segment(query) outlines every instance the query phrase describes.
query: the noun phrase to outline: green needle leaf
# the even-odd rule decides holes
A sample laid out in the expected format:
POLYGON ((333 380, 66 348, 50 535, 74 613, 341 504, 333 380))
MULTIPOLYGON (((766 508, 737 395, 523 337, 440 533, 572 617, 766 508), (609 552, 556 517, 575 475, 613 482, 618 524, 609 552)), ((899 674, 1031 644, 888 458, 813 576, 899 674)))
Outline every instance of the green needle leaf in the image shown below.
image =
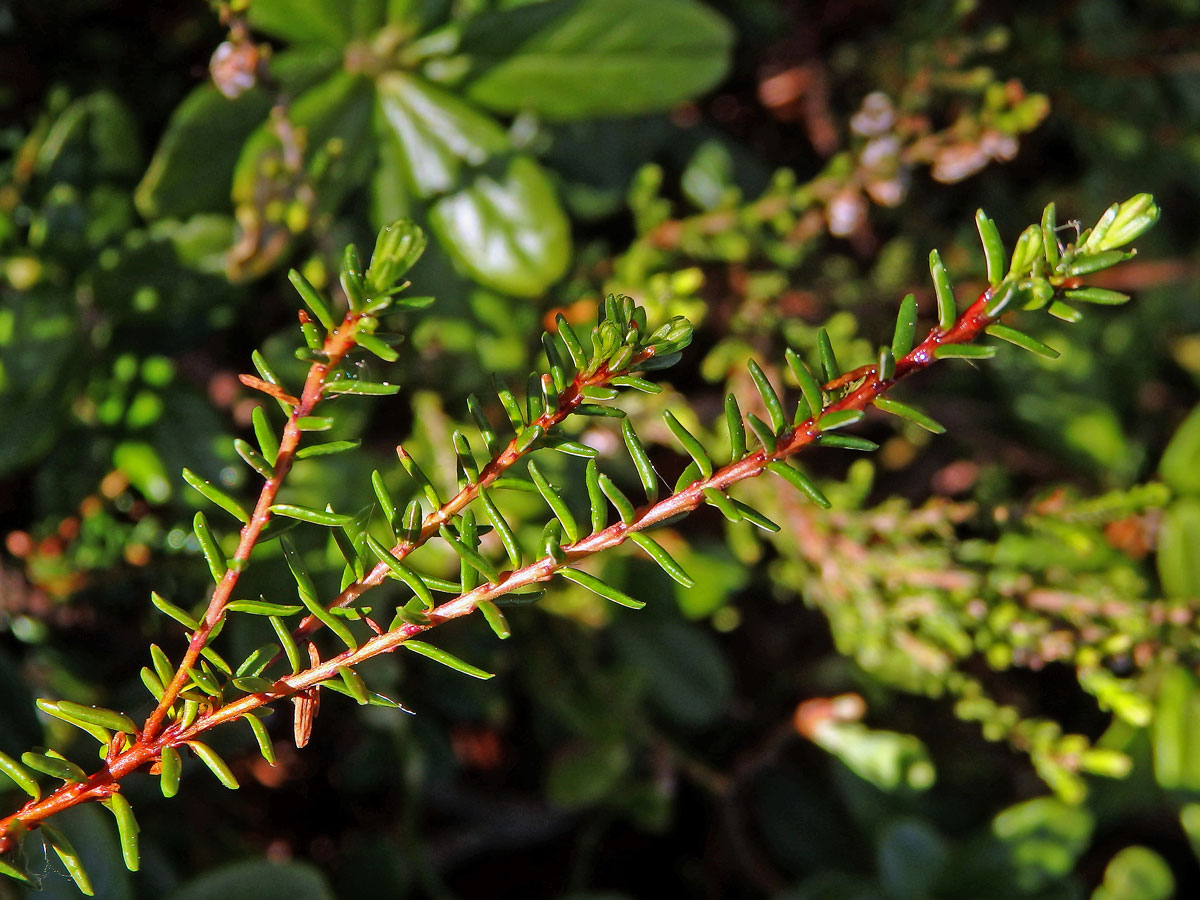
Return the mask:
POLYGON ((743 458, 747 452, 745 424, 735 395, 730 392, 725 399, 725 410, 726 424, 730 439, 730 461, 735 462, 743 458))
POLYGON ((47 824, 43 823, 39 826, 43 834, 63 864, 78 890, 86 896, 94 896, 94 891, 89 878, 75 849, 66 836, 60 831, 47 824))
POLYGON ((836 359, 830 338, 826 329, 822 328, 818 330, 818 349, 823 377, 826 382, 836 379, 841 374, 841 370, 836 359))
POLYGON ((288 660, 293 674, 299 673, 302 667, 302 661, 298 647, 287 626, 280 617, 272 616, 269 620, 278 638, 288 660))
POLYGON ((946 269, 938 251, 935 249, 930 252, 929 261, 930 272, 933 280, 937 302, 939 328, 947 331, 953 324, 957 317, 957 311, 953 288, 946 269))
POLYGON ((406 472, 421 488, 435 509, 442 507, 442 501, 435 487, 421 468, 402 446, 397 446, 396 451, 398 458, 406 472))
POLYGON ((357 649, 358 644, 352 633, 346 624, 326 610, 317 597, 315 586, 305 567, 299 554, 288 536, 283 536, 281 542, 285 557, 297 586, 300 599, 311 615, 327 627, 350 649, 357 649))
POLYGON ((350 524, 355 520, 353 516, 307 508, 289 504, 275 504, 270 507, 270 511, 274 514, 326 527, 338 527, 350 524))
POLYGON ((551 437, 547 442, 546 446, 556 451, 569 455, 587 459, 596 459, 600 453, 594 448, 576 441, 551 437))
POLYGON ((24 767, 15 760, 0 751, 0 769, 15 785, 23 790, 36 801, 41 798, 41 791, 34 776, 24 767))
POLYGON ((210 747, 202 742, 189 740, 185 742, 197 756, 209 769, 225 788, 235 790, 239 788, 239 783, 225 760, 210 747))
POLYGON ((59 709, 59 704, 43 698, 35 701, 37 708, 48 715, 59 719, 86 732, 106 748, 112 737, 112 733, 106 728, 75 717, 59 709))
POLYGON ((748 370, 764 403, 775 432, 780 432, 786 427, 787 422, 780 399, 763 371, 756 361, 752 359, 747 362, 748 370))
POLYGON ((768 470, 781 477, 819 506, 826 509, 831 508, 831 502, 808 476, 781 460, 777 460, 767 464, 768 470))
POLYGON ((659 544, 647 535, 640 532, 631 532, 628 537, 642 549, 674 580, 686 588, 694 587, 695 582, 669 553, 659 544))
POLYGON ((526 424, 519 404, 514 394, 509 390, 496 383, 495 388, 498 398, 515 433, 520 434, 526 424))
POLYGON ((185 481, 206 498, 232 515, 243 523, 249 522, 249 515, 239 503, 209 482, 204 480, 188 469, 184 467, 182 474, 185 481))
POLYGON ((804 402, 808 409, 807 415, 801 416, 801 410, 797 409, 797 424, 807 418, 818 415, 823 406, 822 394, 820 386, 809 368, 794 351, 789 348, 785 352, 785 358, 802 392, 804 402))
POLYGON ((446 651, 423 642, 412 640, 407 640, 400 645, 406 649, 447 666, 469 676, 484 680, 493 678, 494 674, 485 671, 468 663, 446 651))
POLYGON ((618 375, 609 379, 609 383, 618 387, 627 387, 644 393, 653 394, 661 393, 663 389, 660 385, 632 375, 618 375))
POLYGON ((1041 225, 1041 229, 1043 245, 1043 254, 1050 268, 1053 269, 1058 265, 1060 257, 1058 242, 1056 231, 1057 230, 1056 209, 1055 205, 1052 201, 1044 209, 1041 225))
POLYGON ((594 459, 588 462, 585 471, 585 478, 590 508, 590 519, 591 533, 596 533, 607 527, 607 510, 603 493, 599 481, 599 472, 598 465, 594 459))
POLYGON ((165 685, 170 683, 174 674, 174 668, 169 658, 163 650, 155 644, 151 644, 150 651, 155 672, 159 680, 165 685))
POLYGON ((992 346, 968 344, 943 344, 936 347, 933 356, 938 359, 988 359, 994 357, 996 353, 996 347, 992 346))
POLYGON ((877 377, 882 381, 888 381, 892 379, 895 373, 895 359, 890 348, 884 347, 879 350, 877 369, 877 377))
POLYGON ((262 407, 255 407, 251 414, 253 429, 262 455, 272 467, 276 463, 279 447, 279 439, 271 425, 262 407))
POLYGON ((140 829, 129 801, 120 793, 114 793, 101 803, 111 811, 116 821, 124 864, 129 871, 138 871, 140 863, 139 838, 140 829))
POLYGON ((263 693, 268 693, 273 690, 274 684, 270 680, 257 676, 235 677, 231 682, 234 688, 248 694, 263 693))
POLYGON ((355 333, 354 338, 356 344, 376 356, 388 362, 394 362, 399 359, 399 352, 379 336, 359 330, 355 333))
POLYGON ((124 714, 113 710, 100 707, 88 706, 61 699, 57 704, 59 711, 69 717, 116 732, 122 732, 129 735, 137 734, 138 728, 131 718, 124 714))
POLYGON ((511 630, 503 613, 494 603, 488 600, 481 600, 478 604, 478 608, 489 626, 500 640, 505 640, 511 636, 511 630))
POLYGON ((1060 301, 1056 300, 1051 302, 1047 308, 1047 312, 1054 317, 1071 324, 1075 324, 1082 319, 1082 313, 1078 310, 1060 301))
POLYGON ((1003 279, 1006 259, 1003 243, 995 223, 987 216, 983 210, 978 209, 975 218, 977 228, 983 248, 988 282, 993 286, 997 285, 1003 279))
POLYGON ((663 413, 664 420, 670 430, 696 464, 705 479, 711 477, 713 472, 713 465, 711 459, 701 443, 682 425, 669 410, 663 413))
POLYGON ((311 310, 318 320, 327 331, 332 331, 337 326, 334 317, 324 299, 312 284, 297 270, 293 269, 288 272, 288 278, 301 297, 306 306, 311 310))
POLYGON ((548 369, 555 389, 558 393, 566 390, 567 383, 566 372, 553 335, 548 332, 543 332, 541 338, 542 345, 547 359, 548 369))
POLYGON ((368 546, 378 559, 387 566, 393 578, 401 581, 409 587, 428 610, 435 607, 436 603, 426 583, 420 574, 405 566, 385 547, 371 535, 367 535, 368 546))
POLYGON ((373 470, 371 476, 372 488, 380 507, 381 512, 389 530, 393 536, 395 535, 396 519, 396 504, 385 484, 381 473, 377 470, 373 470))
MULTIPOLYGON (((653 503, 657 501, 659 495, 658 488, 658 478, 647 453, 631 422, 627 419, 622 419, 621 429, 623 437, 644 489, 648 502, 653 503)), ((669 412, 665 415, 670 416, 669 412)))
POLYGON ((913 349, 917 319, 917 303, 913 294, 909 293, 902 300, 899 309, 891 348, 894 359, 902 359, 913 349))
POLYGON ((814 442, 819 445, 867 452, 871 452, 879 449, 879 445, 875 442, 868 439, 853 435, 846 435, 830 433, 821 433, 814 442))
MULTIPOLYGON (((1077 257, 1068 268, 1068 274, 1072 276, 1079 276, 1091 274, 1111 267, 1133 257, 1133 253, 1114 250, 1108 250, 1090 255, 1077 257)), ((1111 302, 1125 302, 1123 301, 1107 301, 1111 302)), ((1095 302, 1106 302, 1104 301, 1091 301, 1095 302)))
POLYGON ((280 604, 261 600, 238 600, 230 602, 225 608, 231 612, 241 612, 253 615, 287 617, 300 612, 304 607, 297 605, 280 604))
POLYGON ((588 360, 586 352, 576 333, 563 315, 560 313, 555 316, 558 332, 564 343, 576 369, 582 371, 586 369, 588 360))
POLYGON ((175 796, 178 790, 182 764, 181 758, 177 750, 171 746, 164 746, 161 753, 160 762, 160 789, 164 797, 168 799, 175 796))
POLYGON ((327 382, 324 387, 324 393, 335 394, 375 396, 395 395, 401 390, 401 386, 388 383, 376 383, 342 378, 327 382))
POLYGON ((77 765, 61 757, 29 751, 21 755, 21 763, 25 766, 41 773, 63 781, 81 783, 86 782, 87 776, 83 769, 77 765))
POLYGON ((486 517, 496 531, 504 547, 513 569, 521 567, 523 559, 519 544, 514 533, 487 492, 481 489, 479 493, 479 498, 486 517))
POLYGON ((256 715, 248 714, 243 717, 250 727, 262 757, 269 765, 274 766, 276 762, 273 745, 264 723, 256 715))
POLYGON ((993 336, 1006 341, 1044 358, 1051 359, 1056 359, 1061 355, 1058 351, 1042 342, 1023 332, 997 323, 987 327, 986 333, 993 336))
POLYGON ((770 533, 776 533, 781 530, 779 525, 757 510, 738 500, 730 498, 734 506, 742 519, 770 533))
POLYGON ((647 603, 638 600, 613 587, 594 575, 572 567, 564 567, 559 569, 557 574, 568 580, 578 584, 583 587, 604 598, 627 608, 636 609, 644 608, 647 603))
POLYGON ((219 583, 226 573, 228 566, 223 554, 202 512, 197 512, 193 521, 194 531, 215 583, 219 583))
POLYGON ((238 438, 233 441, 234 449, 246 463, 265 479, 274 478, 274 470, 272 465, 246 441, 238 438))
POLYGON ((627 525, 634 521, 636 514, 635 508, 626 496, 615 484, 607 474, 601 472, 598 477, 598 482, 602 491, 615 508, 622 522, 627 525))
POLYGON ((467 406, 488 451, 492 456, 496 456, 502 451, 503 447, 496 432, 487 416, 482 404, 478 397, 473 394, 467 397, 467 406))
POLYGON ((369 701, 369 694, 364 681, 360 675, 348 666, 339 666, 338 671, 347 692, 359 705, 367 705, 369 701))
POLYGON ((720 511, 727 520, 735 523, 741 521, 742 517, 731 499, 723 493, 713 488, 704 488, 703 493, 705 498, 708 503, 720 511))
POLYGON ((361 445, 361 440, 342 440, 310 445, 297 450, 295 454, 295 459, 305 459, 336 454, 356 449, 361 445))
MULTIPOLYGON (((235 673, 237 677, 253 677, 261 675, 275 656, 281 649, 280 645, 273 643, 269 643, 260 646, 250 653, 238 667, 235 673)), ((297 613, 300 608, 296 607, 297 613)))
POLYGON ((500 573, 493 563, 452 533, 448 526, 443 525, 439 529, 439 534, 451 547, 461 560, 484 576, 492 585, 500 582, 500 573))
POLYGON ((1091 287, 1086 287, 1065 291, 1063 296, 1068 299, 1102 305, 1120 305, 1129 301, 1129 295, 1120 292, 1107 289, 1091 287))
POLYGON ((152 695, 156 701, 161 701, 164 693, 164 688, 157 676, 149 667, 142 667, 140 671, 140 676, 143 683, 146 688, 152 695))
POLYGON ((15 866, 0 858, 0 875, 7 877, 26 884, 33 885, 34 882, 28 874, 15 866))
POLYGON ((543 498, 561 524, 569 542, 574 543, 579 540, 579 530, 575 519, 561 496, 540 471, 531 459, 528 464, 528 471, 543 498))
POLYGON ((746 418, 748 423, 760 441, 766 453, 771 454, 775 453, 777 448, 777 438, 775 433, 769 426, 753 413, 749 413, 746 418))
POLYGON ((905 419, 934 434, 941 434, 945 432, 945 427, 920 410, 896 400, 890 398, 878 397, 873 402, 878 409, 905 419))
POLYGON ((473 453, 469 439, 465 433, 459 430, 455 430, 452 435, 451 441, 456 453, 458 464, 469 483, 477 483, 479 479, 479 467, 473 453))
POLYGON ((198 626, 197 621, 183 609, 161 597, 157 592, 152 591, 151 596, 153 605, 162 612, 175 620, 191 631, 195 631, 198 626))

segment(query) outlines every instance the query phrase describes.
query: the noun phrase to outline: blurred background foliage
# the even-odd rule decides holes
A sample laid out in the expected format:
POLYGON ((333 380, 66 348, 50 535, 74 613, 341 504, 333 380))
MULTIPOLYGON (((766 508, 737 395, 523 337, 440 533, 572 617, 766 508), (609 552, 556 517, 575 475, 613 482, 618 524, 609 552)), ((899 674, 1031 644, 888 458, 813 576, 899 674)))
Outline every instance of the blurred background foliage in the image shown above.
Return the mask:
MULTIPOLYGON (((338 250, 400 214, 413 216, 435 237, 413 280, 439 303, 404 322, 406 352, 388 374, 408 399, 341 407, 335 437, 363 439, 363 451, 298 466, 288 501, 338 496, 344 510, 370 504, 369 471, 382 469, 399 497, 410 491, 390 461, 396 441, 453 481, 448 436, 492 378, 517 386, 538 363, 538 332, 558 313, 586 325, 608 289, 698 323, 697 339, 665 391, 631 407, 644 439, 667 438, 660 411, 670 405, 697 434, 713 434, 725 392, 752 397, 743 362, 810 353, 825 322, 846 368, 865 363, 909 289, 929 309, 925 255, 937 245, 965 295, 985 283, 970 221, 982 205, 1009 239, 1051 199, 1061 218, 1092 219, 1112 200, 1149 190, 1167 212, 1135 260, 1104 283, 1138 295, 1130 306, 1036 334, 1063 352, 1053 363, 1004 349, 992 364, 939 368, 903 390, 949 427, 946 436, 865 423, 883 449, 869 461, 817 448, 805 461, 835 503, 827 513, 754 483, 745 495, 785 528, 766 540, 704 512, 663 539, 699 582, 688 592, 628 553, 603 560, 605 578, 651 603, 635 615, 579 590, 559 590, 512 616, 514 638, 498 646, 480 622, 450 626, 445 640, 500 676, 480 685, 433 667, 383 658, 365 672, 417 716, 327 701, 310 746, 297 754, 280 728, 274 770, 256 758, 247 733, 214 734, 245 788, 231 795, 199 782, 167 804, 148 783, 129 782, 145 828, 142 873, 124 873, 103 812, 81 808, 63 818, 103 897, 548 897, 737 896, 803 900, 1020 897, 1152 900, 1200 892, 1200 410, 1200 299, 1196 274, 1200 195, 1200 6, 1190 0, 985 4, 946 0, 815 4, 766 0, 271 0, 205 5, 15 0, 0 8, 0 516, 0 750, 13 754, 64 736, 33 714, 32 696, 58 696, 146 712, 137 677, 150 641, 179 644, 179 631, 150 613, 149 590, 203 605, 207 576, 188 523, 195 508, 178 474, 185 465, 236 493, 248 487, 227 440, 247 433, 254 402, 235 381, 256 346, 278 370, 292 373, 290 265, 329 288, 338 250)), ((600 424, 581 434, 619 469, 616 432, 600 424)), ((37 861, 45 898, 72 895, 68 880, 37 861)), ((683 462, 651 445, 656 465, 672 481, 683 462)), ((249 574, 254 592, 278 590, 269 569, 249 574)), ((341 564, 332 548, 320 577, 332 588, 341 564)), ((555 480, 583 479, 562 460, 555 480)))

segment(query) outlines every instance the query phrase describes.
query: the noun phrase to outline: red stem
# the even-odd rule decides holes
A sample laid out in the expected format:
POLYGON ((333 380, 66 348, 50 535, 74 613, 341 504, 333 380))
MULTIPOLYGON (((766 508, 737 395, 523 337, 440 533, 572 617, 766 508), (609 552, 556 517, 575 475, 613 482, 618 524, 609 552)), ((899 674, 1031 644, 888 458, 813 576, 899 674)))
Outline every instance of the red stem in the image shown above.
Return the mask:
MULTIPOLYGON (((14 840, 8 833, 19 823, 28 829, 60 811, 86 801, 102 799, 119 790, 122 777, 158 761, 165 746, 177 746, 218 725, 235 720, 270 703, 314 687, 338 674, 339 667, 353 667, 379 654, 392 651, 411 638, 448 621, 473 613, 481 601, 494 599, 521 588, 548 580, 564 565, 622 544, 629 535, 696 508, 704 502, 704 489, 723 491, 740 481, 762 474, 769 463, 789 457, 818 438, 820 416, 842 410, 863 410, 898 381, 932 365, 939 345, 970 343, 996 319, 984 312, 993 294, 989 288, 946 330, 936 328, 896 364, 892 379, 880 379, 873 365, 853 372, 863 380, 857 388, 781 436, 773 453, 762 449, 724 467, 659 502, 640 507, 631 523, 617 523, 562 548, 566 560, 560 564, 547 556, 517 570, 504 572, 497 584, 486 583, 431 610, 428 624, 405 624, 301 672, 278 679, 269 691, 247 694, 226 705, 202 712, 186 729, 179 722, 160 729, 170 703, 161 703, 128 749, 111 754, 104 767, 80 783, 70 783, 0 821, 0 853, 9 849, 14 840)), ((300 435, 295 419, 310 413, 320 398, 326 375, 353 345, 353 314, 326 339, 328 363, 314 365, 283 436, 274 477, 265 484, 251 521, 244 527, 235 560, 244 561, 270 515, 269 508, 292 461, 300 435)), ((215 589, 209 608, 170 687, 176 698, 186 679, 186 668, 194 663, 214 625, 218 623, 238 576, 233 566, 215 589)), ((469 485, 424 522, 420 540, 426 539, 442 522, 477 496, 477 492, 519 458, 514 441, 482 471, 478 484, 469 485)), ((601 383, 608 373, 596 373, 588 380, 578 380, 563 396, 557 409, 541 418, 558 421, 580 401, 579 392, 585 384, 601 383)), ((348 602, 370 587, 380 564, 362 583, 354 596, 340 595, 333 605, 348 602)))

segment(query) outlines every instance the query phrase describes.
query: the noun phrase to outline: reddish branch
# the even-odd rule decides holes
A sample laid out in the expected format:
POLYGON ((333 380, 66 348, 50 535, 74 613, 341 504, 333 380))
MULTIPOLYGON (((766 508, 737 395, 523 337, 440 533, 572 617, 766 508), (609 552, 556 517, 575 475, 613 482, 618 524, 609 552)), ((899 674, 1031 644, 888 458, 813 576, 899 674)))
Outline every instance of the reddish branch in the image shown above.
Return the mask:
POLYGON ((186 653, 158 705, 145 722, 139 741, 152 741, 158 735, 165 717, 188 682, 189 674, 209 640, 211 633, 223 619, 226 607, 263 529, 271 518, 270 510, 294 460, 302 434, 297 421, 311 414, 322 398, 329 374, 355 346, 355 333, 361 314, 353 312, 347 314, 340 326, 327 335, 322 350, 327 361, 314 363, 309 370, 301 396, 298 400, 285 394, 276 386, 248 376, 244 380, 287 402, 292 408, 273 467, 273 475, 265 481, 252 515, 241 530, 238 546, 225 574, 216 586, 204 615, 190 640, 186 653))
MULTIPOLYGON (((758 450, 659 502, 641 507, 629 523, 618 523, 563 547, 564 562, 545 557, 519 569, 503 572, 496 583, 486 583, 429 611, 427 624, 410 623, 381 634, 305 670, 276 680, 269 691, 247 694, 230 703, 203 710, 190 725, 163 722, 212 631, 220 621, 239 574, 270 515, 269 509, 294 458, 301 433, 295 420, 310 413, 322 396, 328 374, 353 346, 356 317, 352 314, 326 340, 324 351, 330 361, 311 367, 303 392, 285 428, 273 477, 266 482, 250 522, 243 528, 235 561, 215 590, 200 628, 192 637, 183 663, 160 703, 139 734, 132 736, 128 749, 120 749, 124 739, 118 734, 104 766, 81 783, 69 783, 0 821, 0 854, 12 848, 14 829, 35 827, 50 816, 83 802, 103 799, 120 789, 120 781, 130 773, 159 762, 163 748, 178 746, 221 724, 235 720, 277 700, 297 695, 339 675, 340 667, 353 667, 375 656, 395 650, 406 641, 447 621, 474 613, 482 601, 495 599, 515 590, 549 580, 563 566, 620 545, 632 534, 693 510, 705 502, 704 491, 711 488, 723 492, 740 481, 763 474, 768 464, 792 455, 819 438, 821 415, 844 410, 864 410, 897 382, 933 364, 938 345, 971 343, 996 319, 984 311, 993 294, 989 288, 947 329, 934 328, 919 345, 896 363, 892 379, 881 379, 875 366, 866 366, 829 383, 827 390, 862 381, 847 394, 781 436, 774 451, 758 450)), ((425 520, 418 542, 398 544, 394 552, 400 557, 427 538, 521 456, 514 439, 481 473, 478 483, 467 486, 425 520)), ((557 407, 534 422, 548 427, 562 420, 580 401, 583 387, 605 383, 612 374, 603 370, 579 379, 564 392, 557 407)), ((380 564, 366 578, 347 589, 331 605, 344 605, 383 579, 386 567, 380 564)))

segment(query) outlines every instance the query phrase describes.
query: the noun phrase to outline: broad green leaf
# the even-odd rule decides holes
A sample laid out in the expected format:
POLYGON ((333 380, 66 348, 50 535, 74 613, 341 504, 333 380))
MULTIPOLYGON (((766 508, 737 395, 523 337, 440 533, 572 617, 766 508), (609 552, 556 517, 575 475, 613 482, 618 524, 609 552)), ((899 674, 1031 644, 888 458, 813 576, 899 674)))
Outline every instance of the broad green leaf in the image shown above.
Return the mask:
POLYGON ((712 724, 725 712, 732 698, 733 679, 727 662, 718 645, 705 629, 674 619, 657 620, 638 617, 625 617, 616 635, 617 645, 621 653, 644 677, 645 688, 654 707, 671 721, 690 728, 697 728, 712 724))
MULTIPOLYGON (((305 129, 306 156, 309 161, 331 141, 342 143, 341 152, 350 152, 367 141, 369 114, 370 82, 360 76, 340 71, 298 96, 288 109, 288 122, 292 127, 305 129)), ((232 197, 238 205, 254 202, 262 168, 268 157, 279 153, 281 145, 276 123, 269 120, 260 125, 246 142, 238 159, 233 178, 232 197)))
POLYGON ((1170 868, 1161 856, 1148 848, 1136 845, 1123 848, 1111 860, 1105 870, 1103 883, 1091 894, 1091 900, 1169 900, 1175 896, 1175 880, 1170 868))
POLYGON ((1164 593, 1169 597, 1184 598, 1200 595, 1200 557, 1195 550, 1200 544, 1200 499, 1193 497, 1183 497, 1171 505, 1164 514, 1160 528, 1157 561, 1159 576, 1164 593))
POLYGON ((882 830, 876 846, 876 865, 890 900, 921 900, 935 895, 934 889, 951 853, 947 840, 922 818, 910 817, 888 823, 882 830))
MULTIPOLYGON (((183 218, 202 211, 225 211, 228 207, 230 182, 244 142, 265 119, 272 105, 272 99, 267 91, 256 88, 233 100, 223 96, 207 82, 192 92, 175 110, 134 197, 138 209, 145 218, 183 218)), ((271 75, 290 95, 295 96, 337 67, 341 58, 336 49, 311 47, 277 53, 271 60, 271 75)))
POLYGON ((1151 729, 1155 780, 1165 789, 1194 792, 1200 789, 1200 682, 1195 675, 1184 668, 1176 666, 1164 672, 1159 683, 1156 708, 1151 729))
POLYGON ((460 47, 473 68, 466 89, 469 98, 503 114, 531 110, 549 119, 562 120, 637 114, 664 109, 708 90, 726 75, 734 31, 716 12, 690 0, 555 0, 512 8, 477 17, 466 30, 460 47))
POLYGON ((231 193, 244 234, 254 239, 252 243, 240 242, 229 269, 237 277, 248 277, 271 267, 287 250, 293 233, 304 229, 312 215, 335 210, 347 192, 360 185, 369 176, 374 142, 370 140, 372 82, 360 75, 341 70, 299 95, 287 110, 286 123, 270 117, 246 140, 235 166, 231 193), (300 183, 307 182, 315 189, 313 200, 297 193, 300 183), (297 152, 305 171, 295 172, 297 152))
POLYGON ((359 5, 379 5, 375 0, 348 2, 344 0, 255 0, 249 4, 248 17, 253 28, 289 42, 322 44, 333 47, 341 47, 354 35, 354 6, 359 5))
POLYGON ((565 273, 570 257, 570 226, 545 170, 530 157, 516 156, 502 173, 479 172, 465 188, 436 200, 430 211, 430 224, 451 257, 470 276, 486 286, 517 296, 538 296, 565 273))
POLYGON ((410 188, 418 197, 427 198, 453 190, 463 184, 467 170, 480 167, 492 157, 507 150, 510 142, 496 121, 470 104, 414 75, 402 72, 388 72, 377 80, 377 125, 394 143, 406 172, 410 188))
POLYGON ((152 444, 142 441, 122 441, 113 450, 113 465, 127 477, 132 485, 140 491, 151 502, 162 503, 172 495, 172 486, 159 453, 152 444))
POLYGON ((1159 465, 1159 472, 1163 480, 1175 491, 1182 494, 1200 494, 1200 443, 1200 405, 1191 412, 1174 433, 1164 452, 1159 465))
POLYGON ((1022 893, 1032 893, 1045 887, 1073 870, 1077 859, 1088 846, 1095 823, 1092 813, 1085 808, 1068 804, 1056 798, 1045 796, 1015 804, 993 818, 992 832, 1006 847, 1014 872, 1015 887, 1022 893))
MULTIPOLYGON (((2 329, 6 335, 0 342, 0 353, 3 357, 3 379, 0 385, 0 420, 6 424, 0 431, 0 477, 6 476, 38 460, 54 447, 62 428, 66 426, 70 402, 79 390, 75 383, 85 377, 84 360, 88 357, 80 352, 83 327, 80 321, 73 291, 40 284, 26 291, 11 291, 6 283, 0 306, 2 329)), ((153 484, 158 493, 149 499, 159 502, 169 497, 171 488, 160 461, 155 455, 156 470, 153 484)))
POLYGON ((201 212, 224 210, 228 207, 229 184, 242 144, 266 117, 271 105, 270 97, 263 91, 251 90, 235 100, 225 97, 209 82, 188 95, 174 111, 147 170, 133 196, 138 210, 147 219, 167 217, 182 218, 201 212))
POLYGON ((167 900, 211 900, 216 897, 225 900, 335 900, 335 895, 315 867, 299 862, 272 862, 264 860, 254 860, 225 865, 188 882, 167 896, 167 900))
POLYGON ((616 791, 631 762, 628 747, 621 740, 611 739, 604 742, 582 742, 569 748, 566 753, 556 754, 547 773, 546 794, 550 802, 565 809, 583 809, 597 804, 616 791))

